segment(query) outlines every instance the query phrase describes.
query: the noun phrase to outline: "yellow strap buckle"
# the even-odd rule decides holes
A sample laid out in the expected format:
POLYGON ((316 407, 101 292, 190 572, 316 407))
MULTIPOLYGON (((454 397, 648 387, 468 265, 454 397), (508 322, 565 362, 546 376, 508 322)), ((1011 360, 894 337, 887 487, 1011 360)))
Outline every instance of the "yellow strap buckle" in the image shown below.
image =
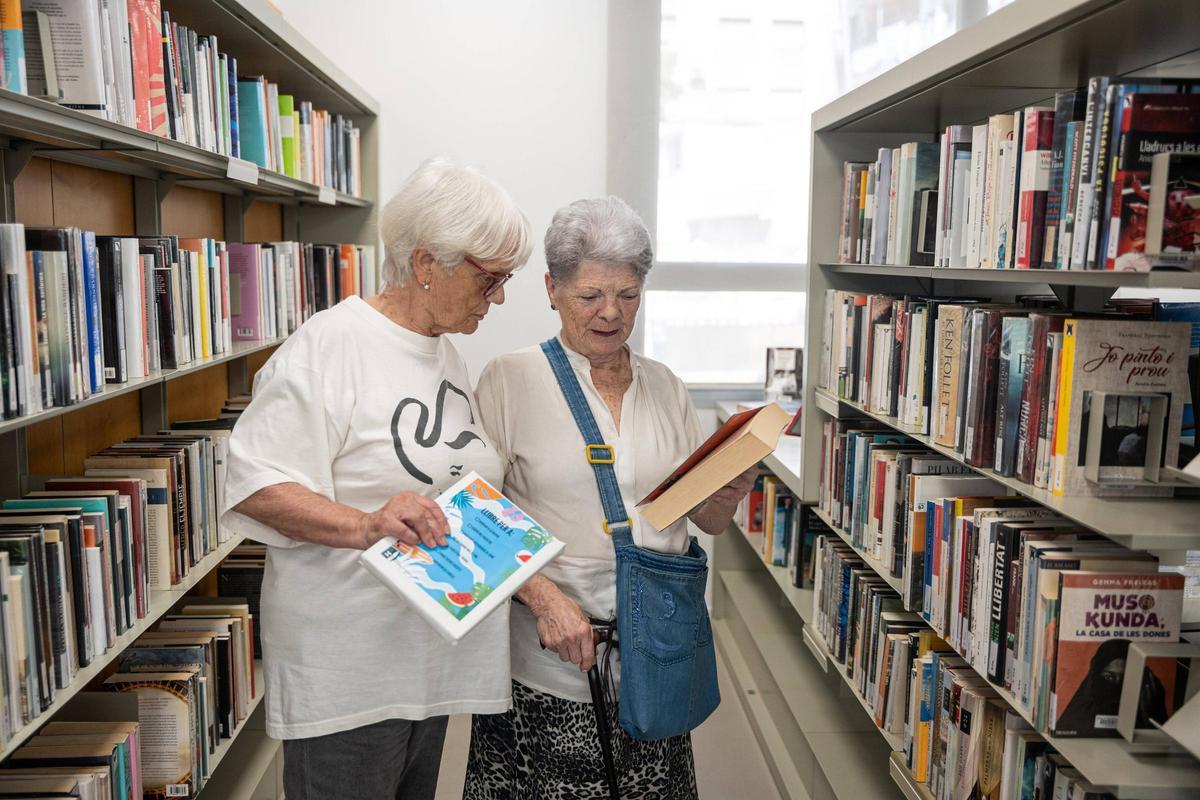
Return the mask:
MULTIPOLYGON (((608 521, 604 520, 602 524, 603 529, 606 535, 611 536, 613 532, 608 521)), ((616 523, 618 527, 624 527, 631 528, 631 520, 628 516, 624 521, 616 523)))
POLYGON ((585 455, 588 463, 592 465, 601 464, 611 464, 615 463, 615 454, 612 446, 604 444, 590 444, 585 446, 585 455))

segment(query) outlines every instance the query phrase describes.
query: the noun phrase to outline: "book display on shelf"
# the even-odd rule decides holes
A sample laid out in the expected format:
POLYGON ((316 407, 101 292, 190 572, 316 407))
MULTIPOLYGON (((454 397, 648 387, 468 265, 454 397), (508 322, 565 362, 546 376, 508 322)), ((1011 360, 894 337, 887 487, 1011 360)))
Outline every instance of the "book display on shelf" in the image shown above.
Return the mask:
MULTIPOLYGON (((1171 164, 1179 176, 1200 145, 1200 81, 1140 79, 1132 83, 1098 75, 1084 89, 1056 94, 1053 106, 1029 106, 1013 113, 990 116, 986 125, 948 125, 939 135, 939 142, 909 142, 896 149, 880 148, 874 162, 845 162, 843 174, 839 261, 849 263, 996 269, 1056 269, 1146 271, 1157 263, 1151 256, 1196 251, 1186 224, 1176 232, 1182 209, 1177 197, 1170 217, 1163 217, 1169 194, 1181 179, 1167 185, 1171 164), (1156 198, 1151 163, 1157 154, 1164 154, 1156 198), (1169 251, 1161 245, 1167 223, 1177 240, 1169 251), (891 197, 897 197, 894 215, 888 205, 891 197), (1152 226, 1149 208, 1156 209, 1152 226)), ((1194 262, 1158 259, 1165 266, 1189 266, 1194 262)))
MULTIPOLYGON (((1197 76, 1185 66, 1142 77, 1136 65, 1166 64, 1194 49, 1197 21, 1183 21, 1185 3, 1126 0, 1046 6, 1019 0, 815 112, 813 123, 807 342, 816 349, 806 372, 802 470, 771 469, 830 529, 819 542, 811 609, 800 608, 776 568, 762 562, 766 539, 758 532, 717 540, 722 573, 747 577, 722 581, 717 632, 751 653, 743 691, 854 695, 891 758, 868 754, 857 739, 819 748, 800 704, 791 706, 800 741, 787 714, 750 715, 756 734, 769 743, 781 774, 815 752, 815 778, 803 790, 845 796, 844 767, 894 778, 894 794, 916 800, 953 797, 1185 798, 1200 792, 1200 763, 1180 748, 1152 755, 1117 735, 1119 697, 1104 692, 1105 681, 1118 684, 1131 641, 1189 639, 1182 582, 1170 566, 1200 547, 1200 503, 1172 476, 1194 456, 1195 313, 1176 297, 1111 297, 1116 289, 1200 289, 1191 258, 1188 164, 1200 126, 1189 123, 1197 76), (816 662, 837 675, 832 687, 812 682, 778 643, 795 629, 816 662), (933 183, 923 197, 911 171, 918 149, 933 149, 933 183), (1065 341, 1088 333, 1091 370, 1073 357, 1081 341, 1065 341), (1133 373, 1095 375, 1110 357, 1133 373), (748 603, 748 584, 762 586, 759 607, 748 603), (1154 155, 1161 151, 1158 184, 1153 192, 1154 155)), ((1137 725, 1152 728, 1179 708, 1179 663, 1164 658, 1139 676, 1137 725)))
POLYGON ((82 6, 41 1, 1 3, 5 68, 0 103, 6 201, 0 206, 0 396, 4 447, 0 512, 0 793, 64 796, 221 796, 205 786, 273 784, 279 746, 261 734, 263 687, 256 643, 263 554, 217 527, 229 433, 248 400, 249 383, 267 355, 311 315, 352 295, 377 293, 375 103, 268 9, 238 0, 125 0, 82 6), (238 81, 261 77, 266 100, 258 126, 238 119, 238 81), (241 155, 243 130, 247 139, 267 131, 272 138, 261 165, 241 155), (230 270, 237 241, 255 245, 244 276, 230 270), (62 183, 58 164, 67 162, 86 181, 62 183), (62 207, 41 202, 52 193, 72 199, 62 207), (80 36, 62 36, 65 12, 80 36))

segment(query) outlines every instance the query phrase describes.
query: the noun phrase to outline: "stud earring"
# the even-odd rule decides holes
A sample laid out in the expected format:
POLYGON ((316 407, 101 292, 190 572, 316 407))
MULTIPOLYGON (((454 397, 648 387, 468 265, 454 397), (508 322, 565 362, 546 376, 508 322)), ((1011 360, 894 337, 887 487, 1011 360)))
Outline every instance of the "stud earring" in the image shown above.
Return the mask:
POLYGON ((557 306, 555 304, 551 303, 550 305, 550 309, 553 311, 555 311, 557 310, 557 306))
POLYGON ((423 289, 427 291, 430 289, 430 283, 424 283, 423 285, 423 289))

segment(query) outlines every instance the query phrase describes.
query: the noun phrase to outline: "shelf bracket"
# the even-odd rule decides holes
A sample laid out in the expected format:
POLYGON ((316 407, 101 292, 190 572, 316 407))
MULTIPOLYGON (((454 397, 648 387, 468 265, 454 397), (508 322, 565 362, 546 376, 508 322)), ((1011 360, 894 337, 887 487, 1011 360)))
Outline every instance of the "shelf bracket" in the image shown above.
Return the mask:
POLYGON ((166 198, 177 183, 178 179, 178 175, 169 173, 160 174, 156 181, 157 195, 159 202, 166 198))
POLYGON ((35 142, 23 141, 13 145, 11 145, 3 151, 5 180, 14 181, 29 163, 35 153, 35 142))
POLYGON ((250 207, 256 199, 256 196, 250 193, 245 193, 240 195, 241 207, 241 212, 243 215, 248 212, 250 207))
POLYGON ((1115 291, 1115 287, 1098 286, 1052 285, 1051 288, 1054 293, 1067 309, 1074 311, 1087 312, 1098 312, 1103 310, 1105 304, 1111 297, 1115 291))

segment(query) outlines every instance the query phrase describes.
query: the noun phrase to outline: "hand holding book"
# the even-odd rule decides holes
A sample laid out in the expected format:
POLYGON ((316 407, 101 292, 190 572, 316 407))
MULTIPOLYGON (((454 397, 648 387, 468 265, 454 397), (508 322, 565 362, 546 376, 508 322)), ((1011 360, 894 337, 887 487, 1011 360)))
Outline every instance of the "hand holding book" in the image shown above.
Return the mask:
POLYGON ((398 492, 382 508, 362 516, 356 525, 356 539, 359 549, 367 549, 382 539, 391 537, 407 545, 424 545, 428 547, 444 547, 447 543, 446 538, 450 532, 450 526, 443 511, 434 499, 408 492, 398 492))

